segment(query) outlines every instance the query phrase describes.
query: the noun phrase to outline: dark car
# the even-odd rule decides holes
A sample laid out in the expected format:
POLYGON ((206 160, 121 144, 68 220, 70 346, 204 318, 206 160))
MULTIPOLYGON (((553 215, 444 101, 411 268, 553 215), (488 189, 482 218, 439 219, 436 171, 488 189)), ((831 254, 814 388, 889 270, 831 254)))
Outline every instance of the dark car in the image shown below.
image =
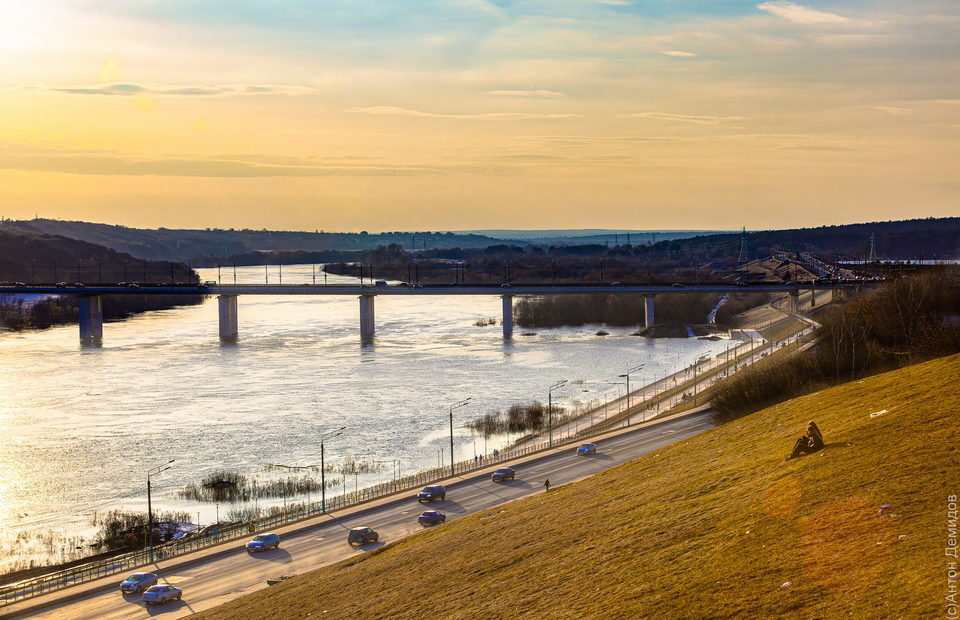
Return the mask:
POLYGON ((513 468, 506 467, 502 468, 499 468, 491 474, 491 480, 495 482, 502 481, 511 480, 515 480, 515 471, 513 468))
POLYGON ((418 502, 431 501, 431 502, 436 500, 445 501, 445 487, 438 485, 432 485, 424 488, 417 496, 418 502))
POLYGON ((275 549, 279 548, 280 536, 274 533, 258 534, 251 540, 245 544, 245 549, 249 552, 263 551, 271 548, 275 549))
POLYGON ((444 513, 437 511, 424 511, 418 518, 418 523, 422 525, 434 525, 440 523, 445 522, 446 517, 444 513))
POLYGON ((377 542, 379 538, 378 532, 372 528, 368 527, 357 527, 350 530, 348 536, 348 544, 356 544, 361 545, 373 542, 377 542))
POLYGON ((157 584, 158 580, 158 575, 151 573, 135 573, 120 583, 120 592, 127 593, 138 593, 143 591, 152 586, 157 584))

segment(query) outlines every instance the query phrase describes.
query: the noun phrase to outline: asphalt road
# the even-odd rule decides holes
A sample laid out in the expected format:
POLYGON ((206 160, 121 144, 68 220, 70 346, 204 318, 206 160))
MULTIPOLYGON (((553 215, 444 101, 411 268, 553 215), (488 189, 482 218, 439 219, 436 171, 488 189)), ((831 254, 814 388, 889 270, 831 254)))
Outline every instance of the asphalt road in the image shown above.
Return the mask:
MULTIPOLYGON (((162 565, 157 570, 161 582, 183 588, 183 600, 147 608, 135 595, 123 595, 116 589, 65 602, 32 615, 15 615, 10 617, 61 618, 77 619, 90 618, 179 618, 214 606, 266 587, 266 580, 301 573, 351 557, 423 529, 416 520, 423 510, 435 509, 446 513, 448 522, 464 515, 489 509, 505 502, 543 491, 544 480, 549 478, 552 486, 573 482, 712 428, 707 411, 597 441, 598 449, 596 456, 578 457, 573 447, 547 457, 516 464, 517 480, 496 484, 487 477, 448 485, 446 501, 420 505, 414 498, 384 505, 364 514, 332 519, 309 530, 282 538, 280 548, 252 555, 239 548, 234 553, 209 559, 179 570, 164 571, 162 565), (371 526, 380 532, 380 542, 352 548, 346 541, 348 529, 358 526, 371 526)), ((118 586, 123 576, 118 575, 115 580, 118 586)))

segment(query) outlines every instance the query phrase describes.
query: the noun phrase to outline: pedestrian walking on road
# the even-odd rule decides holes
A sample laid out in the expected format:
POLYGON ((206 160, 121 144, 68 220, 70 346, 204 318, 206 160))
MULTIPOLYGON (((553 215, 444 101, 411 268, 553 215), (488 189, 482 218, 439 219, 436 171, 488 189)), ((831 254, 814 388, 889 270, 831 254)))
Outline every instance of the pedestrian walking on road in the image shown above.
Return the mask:
POLYGON ((550 488, 550 483, 549 479, 546 479, 544 483, 545 488, 545 492, 548 492, 550 488))

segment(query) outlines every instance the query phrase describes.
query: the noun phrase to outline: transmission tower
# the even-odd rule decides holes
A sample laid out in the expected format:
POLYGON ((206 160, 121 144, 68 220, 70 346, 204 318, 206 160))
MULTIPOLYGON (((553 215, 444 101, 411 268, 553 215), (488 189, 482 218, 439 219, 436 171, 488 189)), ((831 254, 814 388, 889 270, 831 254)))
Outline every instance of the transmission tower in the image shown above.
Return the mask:
POLYGON ((738 259, 738 263, 742 264, 748 261, 747 245, 747 235, 744 227, 743 227, 740 247, 738 259))
POLYGON ((876 260, 875 243, 875 233, 872 233, 870 239, 870 251, 869 253, 868 262, 872 262, 876 260))

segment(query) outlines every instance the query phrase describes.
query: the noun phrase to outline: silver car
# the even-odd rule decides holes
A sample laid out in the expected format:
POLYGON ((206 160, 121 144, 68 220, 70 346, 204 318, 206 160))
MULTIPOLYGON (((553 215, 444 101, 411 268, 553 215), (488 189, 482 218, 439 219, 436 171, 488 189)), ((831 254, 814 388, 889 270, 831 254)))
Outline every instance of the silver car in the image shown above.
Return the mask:
POLYGON ((182 590, 170 585, 153 585, 142 594, 142 600, 146 605, 157 604, 161 604, 171 600, 180 600, 182 597, 182 590))

